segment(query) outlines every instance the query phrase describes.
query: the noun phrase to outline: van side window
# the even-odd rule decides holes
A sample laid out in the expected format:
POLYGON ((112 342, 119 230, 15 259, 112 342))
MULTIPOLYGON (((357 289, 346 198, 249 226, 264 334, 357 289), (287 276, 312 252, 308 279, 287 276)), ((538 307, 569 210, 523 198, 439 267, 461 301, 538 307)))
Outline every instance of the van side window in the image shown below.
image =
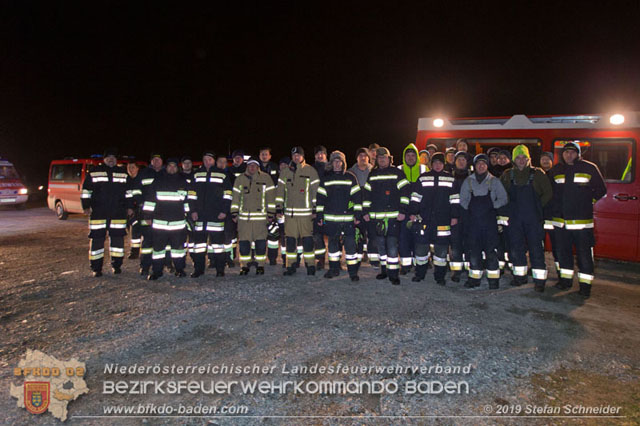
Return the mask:
POLYGON ((556 140, 554 143, 555 156, 560 160, 561 156, 562 148, 566 142, 571 141, 578 142, 581 148, 582 158, 588 161, 595 163, 599 168, 606 182, 613 183, 629 183, 633 182, 635 178, 634 173, 635 164, 633 162, 636 141, 629 139, 568 139, 566 140, 556 140))
POLYGON ((53 181, 80 182, 82 174, 82 164, 61 164, 52 166, 50 180, 53 181))

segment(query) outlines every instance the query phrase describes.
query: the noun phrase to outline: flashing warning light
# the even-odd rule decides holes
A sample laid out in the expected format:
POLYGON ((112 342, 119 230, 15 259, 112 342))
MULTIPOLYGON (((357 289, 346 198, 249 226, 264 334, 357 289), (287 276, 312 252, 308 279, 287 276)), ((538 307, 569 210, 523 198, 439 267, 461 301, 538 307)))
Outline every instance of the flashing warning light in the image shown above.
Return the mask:
POLYGON ((444 123, 444 120, 440 118, 435 118, 433 122, 434 127, 439 127, 437 128, 443 127, 444 123))

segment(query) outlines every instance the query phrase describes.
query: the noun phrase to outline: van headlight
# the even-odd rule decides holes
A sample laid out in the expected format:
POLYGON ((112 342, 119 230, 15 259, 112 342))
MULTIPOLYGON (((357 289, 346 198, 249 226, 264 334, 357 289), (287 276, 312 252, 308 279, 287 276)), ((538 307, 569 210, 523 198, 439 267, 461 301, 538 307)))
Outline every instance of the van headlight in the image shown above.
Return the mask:
POLYGON ((19 194, 22 195, 26 195, 28 192, 27 188, 22 188, 19 190, 19 194))

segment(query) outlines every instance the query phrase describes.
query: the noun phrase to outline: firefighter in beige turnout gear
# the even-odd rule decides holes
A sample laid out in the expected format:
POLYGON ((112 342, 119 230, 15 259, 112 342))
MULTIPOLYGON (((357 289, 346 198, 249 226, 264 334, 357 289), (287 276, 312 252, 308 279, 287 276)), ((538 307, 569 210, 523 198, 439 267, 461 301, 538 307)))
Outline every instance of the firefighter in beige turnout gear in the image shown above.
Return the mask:
POLYGON ((264 264, 266 259, 268 223, 273 221, 276 209, 275 200, 275 187, 272 179, 267 173, 260 171, 259 162, 252 157, 247 163, 246 171, 236 178, 233 189, 233 196, 230 211, 232 215, 232 220, 238 224, 239 255, 241 268, 240 275, 246 275, 250 272, 249 265, 252 260, 252 245, 255 246, 255 255, 253 259, 257 264, 256 275, 264 275, 264 264))
POLYGON ((315 259, 313 235, 313 217, 317 191, 320 182, 316 169, 305 162, 304 157, 304 151, 302 147, 294 147, 292 151, 292 164, 290 168, 283 169, 279 178, 276 194, 277 213, 285 216, 286 253, 286 260, 287 268, 284 275, 293 275, 295 271, 295 265, 297 254, 297 239, 301 237, 303 246, 303 255, 308 275, 315 275, 315 259))

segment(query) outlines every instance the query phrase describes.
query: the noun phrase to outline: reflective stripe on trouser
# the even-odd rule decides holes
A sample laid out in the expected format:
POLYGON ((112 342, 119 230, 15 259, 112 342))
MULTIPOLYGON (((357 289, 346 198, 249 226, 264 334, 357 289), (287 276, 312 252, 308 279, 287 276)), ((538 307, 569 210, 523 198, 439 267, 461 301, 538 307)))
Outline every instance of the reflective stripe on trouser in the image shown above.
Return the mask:
POLYGON ((561 278, 565 279, 569 279, 573 278, 574 268, 574 262, 573 249, 575 246, 577 264, 579 272, 578 279, 580 283, 591 284, 594 278, 594 266, 593 255, 594 237, 593 228, 588 228, 576 230, 568 230, 565 228, 555 228, 556 240, 558 251, 561 278))
POLYGON ((398 244, 398 254, 399 252, 401 266, 405 267, 412 266, 413 262, 414 253, 416 242, 416 233, 412 230, 407 228, 406 223, 407 225, 408 220, 403 220, 405 221, 398 222, 399 231, 398 244))
POLYGON ((205 266, 205 257, 208 252, 210 260, 215 266, 218 272, 224 272, 226 254, 224 250, 224 242, 225 238, 224 231, 200 231, 194 233, 194 252, 191 256, 194 262, 194 270, 200 272, 204 272, 205 266))
POLYGON ((534 280, 538 281, 547 279, 547 272, 544 254, 544 229, 541 223, 535 222, 526 222, 512 217, 510 223, 506 230, 509 240, 509 244, 511 255, 510 259, 513 265, 512 271, 514 276, 518 276, 522 277, 526 276, 528 270, 527 253, 528 252, 534 280))
MULTIPOLYGON (((102 269, 105 249, 104 249, 106 238, 107 237, 104 236, 100 237, 92 238, 90 242, 89 255, 90 263, 92 271, 101 271, 102 269)), ((112 267, 120 267, 122 264, 124 253, 124 237, 119 235, 114 236, 110 234, 109 238, 111 261, 112 267)))
POLYGON ((316 260, 321 261, 319 262, 324 262, 326 253, 326 248, 323 231, 317 224, 318 223, 314 219, 313 224, 314 253, 316 260))
POLYGON ((490 280, 498 280, 500 276, 497 247, 499 238, 497 230, 497 225, 490 223, 478 223, 470 232, 467 240, 470 266, 469 276, 473 281, 478 280, 482 277, 483 271, 486 267, 487 278, 490 280))
POLYGON ((130 232, 130 244, 131 248, 140 248, 142 239, 141 228, 140 221, 135 217, 129 220, 130 232))
MULTIPOLYGON (((446 272, 447 260, 446 260, 448 245, 446 244, 435 244, 434 247, 433 259, 434 267, 434 279, 439 280, 444 279, 446 272)), ((416 277, 423 279, 425 277, 427 269, 427 262, 430 251, 430 245, 419 241, 416 245, 415 251, 416 253, 416 277)))
POLYGON ((186 253, 184 246, 186 235, 186 229, 172 231, 159 229, 153 229, 153 245, 152 262, 153 272, 157 274, 161 273, 163 268, 166 263, 167 253, 167 244, 170 248, 170 257, 176 271, 183 271, 185 267, 186 253))
POLYGON ((398 237, 395 235, 390 235, 384 236, 376 235, 376 244, 380 258, 381 266, 385 266, 386 264, 388 277, 394 279, 398 277, 399 270, 398 247, 398 237))
MULTIPOLYGON (((303 257, 306 267, 315 266, 314 241, 313 243, 313 236, 309 235, 302 238, 303 250, 303 257)), ((297 239, 293 237, 287 236, 286 239, 286 267, 293 267, 297 260, 298 254, 297 239)))
POLYGON ((342 253, 342 248, 340 244, 341 236, 342 232, 345 232, 342 238, 342 242, 344 246, 347 269, 350 276, 354 276, 357 275, 359 264, 353 224, 341 224, 339 225, 333 225, 338 228, 329 236, 328 241, 329 257, 330 269, 338 271, 340 268, 340 261, 342 253))
POLYGON ((499 264, 499 269, 504 269, 505 266, 509 265, 510 259, 510 243, 508 234, 508 230, 509 226, 505 225, 502 225, 502 232, 498 233, 497 257, 499 264))
POLYGON ((149 221, 148 226, 141 222, 141 229, 142 241, 140 253, 140 264, 141 268, 146 269, 151 268, 152 263, 153 241, 153 231, 149 221))
POLYGON ((238 244, 240 265, 242 267, 247 267, 249 263, 253 260, 257 263, 257 266, 261 267, 265 265, 266 255, 267 241, 264 239, 255 241, 254 256, 252 256, 252 241, 240 239, 238 244))

